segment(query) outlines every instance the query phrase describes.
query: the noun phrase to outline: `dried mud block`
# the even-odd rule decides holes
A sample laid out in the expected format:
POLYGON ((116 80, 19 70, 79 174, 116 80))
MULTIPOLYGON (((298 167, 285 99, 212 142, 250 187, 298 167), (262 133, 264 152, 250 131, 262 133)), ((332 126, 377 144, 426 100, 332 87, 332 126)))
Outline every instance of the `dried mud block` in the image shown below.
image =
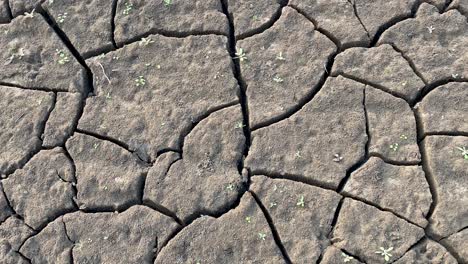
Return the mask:
POLYGON ((2 260, 2 263, 11 264, 20 264, 27 263, 17 252, 23 243, 34 231, 24 224, 21 220, 14 216, 11 216, 0 225, 0 260, 2 260))
POLYGON ((25 223, 35 229, 39 229, 46 225, 49 221, 66 212, 71 211, 75 208, 73 200, 74 194, 71 181, 73 180, 73 165, 60 148, 56 148, 52 150, 45 150, 34 156, 26 165, 23 169, 18 170, 3 181, 4 191, 9 200, 12 207, 18 214, 24 217, 25 223))
POLYGON ((5 25, 0 25, 0 44, 1 49, 0 54, 0 60, 4 64, 0 73, 0 82, 7 83, 12 85, 30 88, 44 88, 56 91, 84 92, 84 70, 52 28, 48 25, 41 15, 34 13, 33 17, 22 16, 15 19, 10 23, 5 25))
POLYGON ((20 252, 34 263, 51 263, 72 264, 72 250, 74 243, 68 239, 63 218, 64 217, 60 217, 50 223, 36 235, 28 239, 21 248, 20 252))
POLYGON ((445 237, 454 233, 468 225, 468 194, 467 190, 468 186, 468 156, 460 150, 463 148, 468 151, 468 137, 456 136, 458 137, 442 136, 428 136, 423 141, 424 154, 427 167, 426 171, 434 181, 433 183, 438 200, 433 213, 429 220, 429 232, 437 237, 445 237))
POLYGON ((77 93, 68 93, 58 92, 55 106, 50 115, 45 126, 45 129, 43 137, 43 146, 49 148, 57 146, 63 146, 67 138, 72 134, 74 125, 77 121, 78 115, 82 104, 81 101, 81 95, 77 93))
POLYGON ((257 130, 252 133, 252 145, 245 163, 246 167, 251 169, 253 174, 275 174, 300 176, 330 187, 336 188, 345 176, 347 170, 364 157, 365 153, 365 145, 367 140, 364 107, 364 85, 343 77, 328 78, 328 79, 320 91, 311 102, 307 103, 303 108, 292 116, 275 124, 257 130))
POLYGON ((13 213, 9 205, 9 202, 6 197, 2 186, 2 184, 0 181, 0 222, 2 222, 6 220, 9 216, 13 214, 13 213))
POLYGON ((193 1, 166 1, 160 0, 154 1, 134 0, 130 1, 118 1, 115 18, 115 39, 118 45, 141 37, 148 34, 169 33, 177 35, 196 34, 220 34, 227 35, 229 30, 227 17, 223 14, 221 1, 217 0, 193 1))
POLYGON ((450 9, 448 10, 456 9, 461 13, 468 18, 468 1, 466 0, 453 0, 450 5, 448 9, 450 9))
POLYGON ((293 263, 315 263, 321 254, 329 244, 328 235, 332 228, 332 223, 335 211, 341 198, 336 192, 288 180, 276 179, 270 179, 264 176, 254 176, 250 187, 251 191, 255 193, 270 215, 284 247, 290 258, 293 263))
POLYGON ((8 0, 10 5, 11 10, 13 17, 17 17, 24 14, 26 12, 30 12, 36 8, 37 6, 42 0, 8 0))
POLYGON ((293 9, 286 6, 280 19, 270 28, 264 32, 237 43, 238 53, 242 48, 245 58, 238 54, 244 79, 248 86, 246 93, 249 101, 250 119, 250 126, 254 128, 258 126, 271 121, 286 113, 298 105, 311 93, 318 89, 318 84, 325 74, 328 58, 336 51, 336 47, 331 40, 314 29, 314 25, 304 17, 293 9))
POLYGON ((440 14, 437 8, 424 2, 420 7, 415 18, 408 19, 398 23, 384 32, 379 40, 378 44, 390 43, 396 47, 412 61, 416 68, 429 83, 450 79, 468 78, 468 43, 468 27, 467 18, 462 15, 457 11, 453 10, 440 14))
POLYGON ((5 175, 10 173, 24 165, 32 154, 40 149, 42 143, 40 138, 44 128, 45 123, 53 106, 54 97, 53 93, 51 93, 0 86, 0 108, 3 112, 0 116, 0 126, 2 130, 0 134, 0 175, 5 175))
POLYGON ((242 128, 236 126, 242 123, 242 114, 240 106, 236 105, 213 113, 196 126, 185 139, 182 158, 174 162, 166 173, 162 172, 157 166, 149 171, 144 192, 144 200, 161 205, 175 213, 182 221, 186 221, 199 214, 212 214, 230 206, 238 199, 239 193, 243 186, 243 179, 238 170, 237 166, 242 157, 242 152, 245 144, 245 140, 242 128))
POLYGON ((367 86, 365 91, 366 95, 365 100, 370 136, 369 149, 369 153, 380 157, 388 161, 403 163, 417 163, 421 160, 421 156, 417 142, 417 138, 416 121, 413 112, 407 103, 402 99, 393 96, 377 89, 367 86))
POLYGON ((422 122, 423 132, 426 133, 468 133, 468 104, 465 102, 468 97, 468 83, 449 83, 435 89, 424 97, 422 101, 416 107, 417 111, 422 122))
POLYGON ((395 22, 411 16, 412 8, 420 2, 417 0, 394 0, 390 1, 382 0, 375 0, 371 1, 365 0, 352 0, 354 3, 357 15, 372 39, 373 39, 378 31, 384 26, 389 23, 395 22))
POLYGON ((370 42, 369 36, 365 29, 360 22, 358 18, 355 14, 353 5, 350 1, 344 0, 318 0, 314 1, 294 0, 290 0, 289 4, 299 10, 312 20, 316 25, 316 26, 335 38, 343 47, 347 47, 357 45, 364 45, 370 42))
POLYGON ((234 209, 218 218, 207 216, 199 218, 185 228, 165 246, 156 259, 155 264, 210 263, 285 263, 282 256, 281 252, 277 246, 270 228, 260 208, 259 208, 251 194, 247 193, 242 198, 240 204, 234 209))
POLYGON ((330 246, 324 251, 322 261, 319 263, 326 264, 349 263, 350 264, 362 263, 353 257, 349 255, 337 248, 333 246, 330 246))
POLYGON ((468 229, 466 228, 461 231, 454 234, 443 240, 442 241, 443 244, 453 249, 452 252, 456 252, 457 256, 458 254, 458 259, 462 261, 461 263, 468 263, 468 229))
POLYGON ((399 258, 414 244, 424 236, 424 230, 400 218, 389 212, 381 211, 376 208, 358 201, 346 198, 343 203, 333 234, 332 242, 336 247, 341 248, 353 255, 357 256, 367 263, 382 263, 385 261, 383 255, 376 253, 376 251, 380 251, 382 246, 385 250, 392 248, 389 252, 392 256, 389 256, 389 262, 394 261, 399 258))
MULTIPOLYGON (((437 7, 440 11, 444 11, 445 5, 447 4, 445 3, 449 1, 450 0, 423 0, 423 2, 426 2, 432 5, 437 7)), ((459 0, 454 0, 451 2, 455 2, 459 0)), ((465 0, 461 0, 463 1, 465 0)))
POLYGON ((235 34, 237 38, 244 37, 248 35, 254 34, 258 31, 267 26, 268 23, 270 23, 281 7, 281 0, 266 0, 262 1, 254 0, 227 0, 227 4, 229 11, 233 17, 233 21, 235 30, 235 34))
POLYGON ((0 23, 6 23, 10 22, 10 17, 8 9, 9 9, 8 5, 8 1, 6 0, 0 0, 0 23))
POLYGON ((93 71, 96 96, 88 97, 83 115, 78 124, 79 129, 118 139, 128 145, 129 149, 136 152, 143 160, 154 161, 159 151, 166 149, 179 149, 182 135, 188 132, 195 123, 212 111, 237 102, 239 89, 231 67, 232 61, 226 49, 227 38, 219 36, 195 36, 183 38, 172 38, 160 36, 150 36, 146 40, 128 45, 121 49, 86 61, 93 71))
POLYGON ((145 169, 134 155, 116 144, 89 136, 81 134, 76 134, 66 142, 66 147, 75 163, 76 169, 77 202, 81 209, 104 209, 117 210, 122 209, 131 204, 137 203, 141 194, 146 173, 145 169))
POLYGON ((458 264, 455 258, 442 246, 437 243, 430 240, 426 240, 409 251, 400 259, 393 263, 398 264, 408 264, 406 263, 419 264, 435 263, 446 264, 458 264))
POLYGON ((412 69, 408 62, 404 59, 400 53, 395 50, 389 45, 383 45, 373 48, 352 48, 345 51, 336 56, 332 71, 332 75, 341 75, 375 85, 388 92, 403 98, 408 101, 413 101, 418 95, 425 85, 412 69))
POLYGON ((73 45, 78 51, 80 55, 86 58, 100 53, 113 47, 112 42, 112 28, 111 24, 112 20, 112 7, 113 1, 105 0, 87 0, 83 1, 67 0, 54 0, 52 1, 45 1, 43 5, 44 8, 57 24, 59 28, 63 30, 73 45))
POLYGON ((361 167, 352 173, 343 191, 345 194, 362 199, 371 203, 376 204, 381 208, 389 210, 422 227, 427 225, 426 217, 432 202, 432 198, 429 187, 425 177, 424 172, 420 166, 399 166, 388 164, 379 158, 372 157, 361 167))

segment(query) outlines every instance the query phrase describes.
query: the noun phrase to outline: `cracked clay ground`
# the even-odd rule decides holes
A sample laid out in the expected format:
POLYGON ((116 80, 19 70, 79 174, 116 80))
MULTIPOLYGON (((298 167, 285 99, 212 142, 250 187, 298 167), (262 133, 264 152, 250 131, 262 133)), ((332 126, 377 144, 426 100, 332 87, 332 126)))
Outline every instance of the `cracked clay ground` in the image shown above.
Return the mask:
POLYGON ((264 263, 333 264, 346 263, 445 264, 468 263, 468 0, 86 0, 0 0, 0 264, 34 263, 41 264, 141 264, 255 264, 264 263))

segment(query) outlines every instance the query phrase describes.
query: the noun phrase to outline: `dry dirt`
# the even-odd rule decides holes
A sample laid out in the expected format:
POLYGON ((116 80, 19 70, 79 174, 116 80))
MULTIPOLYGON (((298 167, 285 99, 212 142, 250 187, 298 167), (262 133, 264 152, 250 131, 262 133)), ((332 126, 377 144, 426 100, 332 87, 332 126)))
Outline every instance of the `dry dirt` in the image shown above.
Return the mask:
POLYGON ((41 264, 131 264, 150 263, 166 264, 348 263, 445 264, 468 263, 468 0, 112 0, 0 0, 0 264, 34 263, 41 264))

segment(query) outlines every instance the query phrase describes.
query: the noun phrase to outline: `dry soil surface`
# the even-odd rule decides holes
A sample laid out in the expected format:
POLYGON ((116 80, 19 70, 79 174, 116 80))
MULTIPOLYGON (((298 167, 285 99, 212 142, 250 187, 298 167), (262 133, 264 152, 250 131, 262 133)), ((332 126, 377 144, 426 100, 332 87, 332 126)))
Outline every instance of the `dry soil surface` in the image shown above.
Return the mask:
POLYGON ((82 0, 0 0, 0 264, 73 264, 258 264, 262 263, 333 264, 345 263, 446 264, 468 264, 468 0, 82 0))

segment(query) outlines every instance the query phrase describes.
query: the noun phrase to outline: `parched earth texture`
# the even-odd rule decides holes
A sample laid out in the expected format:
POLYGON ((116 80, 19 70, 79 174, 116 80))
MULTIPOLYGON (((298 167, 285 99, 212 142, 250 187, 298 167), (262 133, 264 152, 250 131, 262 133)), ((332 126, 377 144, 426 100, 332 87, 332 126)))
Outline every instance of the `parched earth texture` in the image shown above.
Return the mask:
POLYGON ((34 263, 123 264, 314 263, 329 264, 348 263, 443 264, 468 264, 468 0, 90 0, 0 0, 0 264, 34 263))

